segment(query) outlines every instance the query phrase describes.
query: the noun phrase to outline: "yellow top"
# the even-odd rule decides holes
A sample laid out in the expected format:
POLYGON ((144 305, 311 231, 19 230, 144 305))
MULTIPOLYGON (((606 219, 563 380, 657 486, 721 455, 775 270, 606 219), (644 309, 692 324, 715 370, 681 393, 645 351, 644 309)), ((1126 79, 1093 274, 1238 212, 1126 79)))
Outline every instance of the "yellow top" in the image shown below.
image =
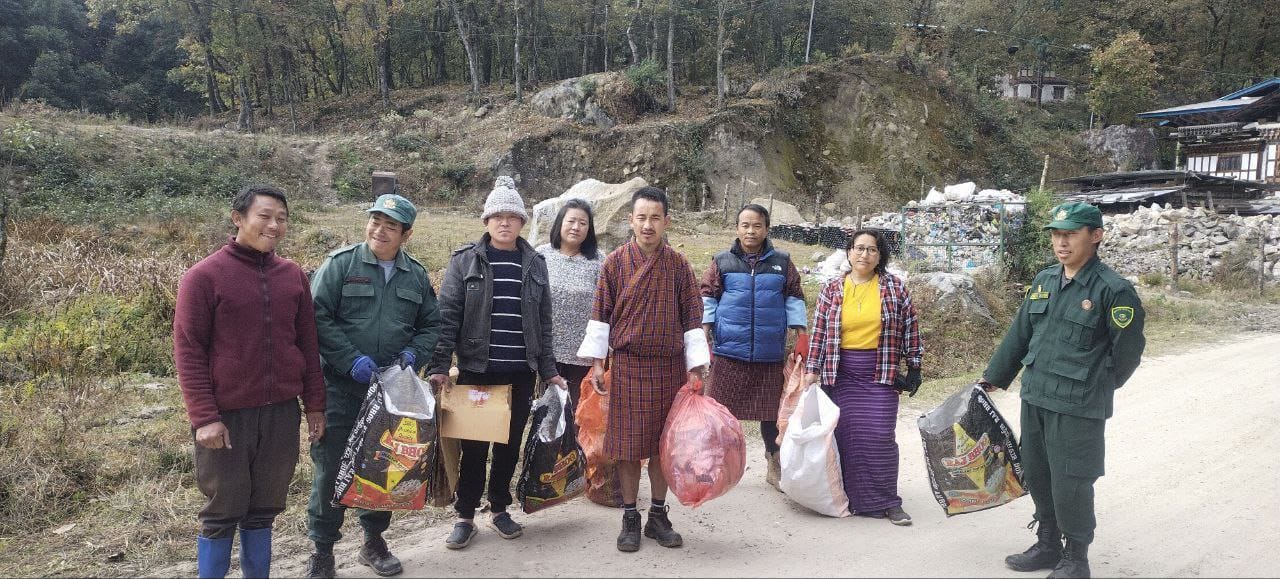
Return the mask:
POLYGON ((843 288, 843 299, 841 311, 841 328, 840 349, 878 349, 882 327, 881 318, 881 301, 878 275, 873 275, 872 279, 855 285, 849 277, 845 278, 843 288))

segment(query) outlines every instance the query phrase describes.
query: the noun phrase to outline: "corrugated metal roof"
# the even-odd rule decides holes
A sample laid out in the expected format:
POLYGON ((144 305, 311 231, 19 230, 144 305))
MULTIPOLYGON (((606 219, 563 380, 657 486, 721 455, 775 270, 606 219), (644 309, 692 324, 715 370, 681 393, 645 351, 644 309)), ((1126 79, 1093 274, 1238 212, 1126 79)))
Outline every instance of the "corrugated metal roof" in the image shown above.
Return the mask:
POLYGON ((1156 118, 1201 113, 1230 111, 1241 108, 1260 99, 1262 97, 1240 97, 1229 101, 1219 99, 1198 103, 1184 105, 1140 113, 1136 114, 1140 118, 1156 118))
POLYGON ((1130 203, 1159 197, 1182 190, 1184 187, 1162 188, 1138 188, 1109 189, 1097 190, 1065 195, 1064 198, 1068 201, 1081 201, 1099 205, 1106 205, 1118 203, 1130 203))

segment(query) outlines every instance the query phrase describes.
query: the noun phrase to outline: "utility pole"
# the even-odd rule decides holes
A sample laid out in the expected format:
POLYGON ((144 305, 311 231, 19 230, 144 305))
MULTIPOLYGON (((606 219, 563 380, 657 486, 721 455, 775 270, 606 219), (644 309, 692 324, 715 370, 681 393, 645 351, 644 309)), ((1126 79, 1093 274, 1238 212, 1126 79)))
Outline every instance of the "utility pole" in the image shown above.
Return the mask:
POLYGON ((804 61, 806 64, 810 62, 810 51, 813 29, 813 24, 816 5, 816 0, 811 0, 811 9, 806 42, 804 61))

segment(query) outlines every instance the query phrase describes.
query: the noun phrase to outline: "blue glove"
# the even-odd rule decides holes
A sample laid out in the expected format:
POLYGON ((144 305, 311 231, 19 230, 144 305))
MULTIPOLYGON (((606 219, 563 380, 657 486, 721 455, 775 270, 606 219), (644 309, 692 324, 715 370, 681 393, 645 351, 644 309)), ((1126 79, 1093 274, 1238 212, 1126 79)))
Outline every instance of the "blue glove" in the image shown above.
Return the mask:
POLYGON ((412 351, 406 349, 400 353, 397 360, 401 368, 402 369, 411 368, 415 365, 416 357, 412 351))
POLYGON ((361 384, 368 384, 376 370, 376 365, 370 356, 362 355, 355 360, 350 371, 351 377, 361 384))

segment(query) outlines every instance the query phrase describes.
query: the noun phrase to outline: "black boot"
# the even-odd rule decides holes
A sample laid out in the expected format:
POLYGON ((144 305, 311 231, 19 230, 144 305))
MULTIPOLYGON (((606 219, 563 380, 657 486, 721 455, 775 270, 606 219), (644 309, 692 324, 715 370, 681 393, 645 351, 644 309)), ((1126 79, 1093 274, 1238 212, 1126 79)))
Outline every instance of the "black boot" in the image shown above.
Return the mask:
POLYGON ((316 553, 311 554, 308 563, 308 568, 305 576, 309 579, 332 579, 336 576, 335 561, 332 552, 326 554, 316 553))
POLYGON ((358 555, 358 561, 362 564, 371 567, 375 574, 385 577, 399 574, 403 571, 401 563, 389 550, 385 542, 381 536, 376 536, 366 540, 358 555))
MULTIPOLYGON (((1016 571, 1024 572, 1048 569, 1054 569, 1059 563, 1063 556, 1062 534, 1057 527, 1056 520, 1050 519, 1042 521, 1038 521, 1037 542, 1023 553, 1008 556, 1005 560, 1007 566, 1016 571)), ((1037 521, 1033 520, 1028 529, 1036 525, 1037 521)))
POLYGON ((645 537, 656 539, 660 546, 671 548, 682 546, 682 538, 680 534, 674 531, 668 516, 669 507, 664 506, 661 511, 650 509, 648 519, 644 528, 645 537))
POLYGON ((1067 537, 1066 543, 1061 560, 1048 577, 1052 579, 1089 579, 1091 575, 1088 563, 1088 543, 1082 543, 1067 537))
POLYGON ((633 552, 638 551, 640 544, 641 526, 640 521, 641 517, 638 511, 624 511, 622 530, 617 540, 617 547, 619 551, 628 552, 633 552))

